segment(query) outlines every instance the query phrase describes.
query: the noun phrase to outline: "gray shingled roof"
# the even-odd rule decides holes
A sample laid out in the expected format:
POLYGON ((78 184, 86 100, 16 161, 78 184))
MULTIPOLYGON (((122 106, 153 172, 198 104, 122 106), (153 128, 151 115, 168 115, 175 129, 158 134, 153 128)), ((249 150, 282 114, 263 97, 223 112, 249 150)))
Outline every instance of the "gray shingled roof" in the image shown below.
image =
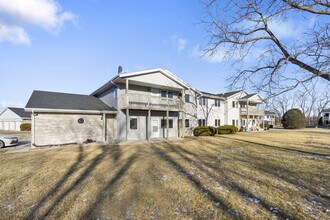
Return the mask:
POLYGON ((226 98, 231 96, 235 94, 244 91, 242 90, 237 90, 239 91, 235 91, 224 93, 217 94, 220 96, 226 97, 226 98))
POLYGON ((258 93, 253 93, 255 94, 250 94, 243 97, 240 99, 247 99, 252 97, 258 93))
POLYGON ((63 93, 52 92, 42 91, 34 91, 31 96, 25 108, 38 109, 53 109, 76 110, 83 110, 106 111, 117 111, 116 109, 105 104, 103 101, 96 97, 87 95, 83 95, 63 93))
POLYGON ((265 114, 268 115, 276 115, 276 113, 272 111, 265 110, 265 114))
POLYGON ((25 108, 18 108, 12 107, 8 107, 8 109, 9 109, 22 118, 28 118, 30 119, 31 117, 31 113, 29 112, 27 112, 23 109, 25 108))

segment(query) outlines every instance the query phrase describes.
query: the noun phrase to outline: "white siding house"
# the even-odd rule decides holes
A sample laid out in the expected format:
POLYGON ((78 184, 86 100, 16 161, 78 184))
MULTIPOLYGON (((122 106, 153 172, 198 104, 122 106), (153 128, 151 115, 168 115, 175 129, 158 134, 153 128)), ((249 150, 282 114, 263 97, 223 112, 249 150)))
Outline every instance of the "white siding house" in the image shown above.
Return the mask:
POLYGON ((0 115, 0 130, 13 131, 20 131, 20 125, 24 123, 31 123, 31 114, 27 112, 25 112, 23 108, 19 108, 9 107, 3 111, 0 115))

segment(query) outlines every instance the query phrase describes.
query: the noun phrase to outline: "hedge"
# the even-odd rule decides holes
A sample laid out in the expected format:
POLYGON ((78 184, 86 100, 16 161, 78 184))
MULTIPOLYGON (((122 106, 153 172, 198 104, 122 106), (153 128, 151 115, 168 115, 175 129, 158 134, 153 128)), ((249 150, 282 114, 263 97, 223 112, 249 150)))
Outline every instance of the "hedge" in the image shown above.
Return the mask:
MULTIPOLYGON (((265 124, 265 129, 268 130, 270 129, 271 125, 269 124, 265 124)), ((264 128, 262 123, 261 125, 260 123, 259 127, 262 128, 264 128)))
POLYGON ((215 127, 209 126, 198 126, 200 127, 196 127, 193 131, 194 136, 213 136, 217 134, 217 129, 215 127))
POLYGON ((330 129, 330 124, 327 124, 327 128, 330 129))
POLYGON ((225 126, 221 126, 217 127, 218 134, 234 134, 238 132, 238 128, 236 126, 232 125, 223 125, 225 126))
POLYGON ((29 123, 24 123, 26 124, 21 124, 20 126, 20 130, 23 131, 31 131, 31 124, 29 123))

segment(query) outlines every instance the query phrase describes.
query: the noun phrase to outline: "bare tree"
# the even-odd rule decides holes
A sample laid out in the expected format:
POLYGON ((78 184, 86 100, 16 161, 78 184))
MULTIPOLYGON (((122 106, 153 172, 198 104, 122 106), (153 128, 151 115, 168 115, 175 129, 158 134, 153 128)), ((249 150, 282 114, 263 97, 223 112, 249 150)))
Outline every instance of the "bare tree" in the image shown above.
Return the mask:
POLYGON ((229 78, 232 87, 244 87, 248 84, 257 91, 262 91, 267 92, 269 96, 277 95, 296 88, 300 85, 308 82, 314 78, 321 78, 326 81, 330 81, 330 38, 329 34, 330 26, 330 3, 326 0, 284 0, 280 1, 272 0, 207 0, 206 5, 206 11, 207 17, 201 21, 206 25, 210 40, 208 46, 205 50, 205 55, 210 56, 215 56, 220 53, 225 54, 225 59, 230 59, 235 58, 233 66, 236 67, 236 73, 229 78), (274 26, 280 26, 283 22, 287 21, 290 16, 295 16, 306 21, 311 21, 315 20, 311 26, 306 25, 304 32, 294 39, 289 40, 277 35, 274 26), (256 60, 250 65, 243 61, 250 55, 256 60))
POLYGON ((306 118, 307 125, 313 126, 317 126, 321 115, 321 111, 326 108, 330 105, 330 93, 329 86, 325 85, 321 86, 318 82, 318 80, 314 80, 305 85, 300 87, 296 92, 286 93, 273 98, 272 98, 268 104, 268 108, 275 110, 279 116, 283 116, 286 111, 292 108, 299 108, 304 114, 306 118))

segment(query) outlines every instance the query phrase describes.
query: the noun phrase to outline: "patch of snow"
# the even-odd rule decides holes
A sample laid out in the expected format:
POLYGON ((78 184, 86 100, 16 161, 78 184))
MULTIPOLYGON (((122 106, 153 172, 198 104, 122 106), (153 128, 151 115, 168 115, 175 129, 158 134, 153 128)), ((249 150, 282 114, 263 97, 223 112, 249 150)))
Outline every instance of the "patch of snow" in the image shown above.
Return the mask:
POLYGON ((280 214, 280 209, 276 207, 270 207, 269 211, 273 214, 276 215, 280 214))
POLYGON ((246 193, 244 195, 245 199, 246 198, 250 201, 255 203, 258 204, 259 204, 261 200, 257 197, 246 193))

